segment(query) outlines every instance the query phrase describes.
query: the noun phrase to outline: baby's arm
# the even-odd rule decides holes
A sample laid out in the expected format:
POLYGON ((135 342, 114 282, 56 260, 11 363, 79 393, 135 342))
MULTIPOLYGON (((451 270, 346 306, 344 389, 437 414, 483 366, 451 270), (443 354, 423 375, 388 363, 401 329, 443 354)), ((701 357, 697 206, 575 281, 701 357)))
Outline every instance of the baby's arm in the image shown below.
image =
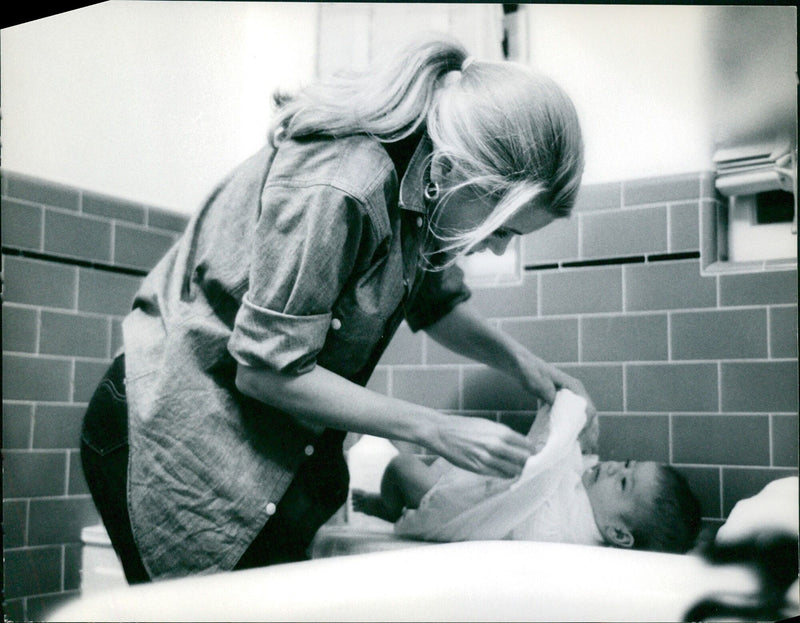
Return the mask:
POLYGON ((430 465, 414 455, 398 454, 390 461, 385 470, 382 478, 380 495, 359 490, 353 490, 353 509, 394 523, 406 508, 417 508, 422 498, 439 478, 431 469, 430 465))

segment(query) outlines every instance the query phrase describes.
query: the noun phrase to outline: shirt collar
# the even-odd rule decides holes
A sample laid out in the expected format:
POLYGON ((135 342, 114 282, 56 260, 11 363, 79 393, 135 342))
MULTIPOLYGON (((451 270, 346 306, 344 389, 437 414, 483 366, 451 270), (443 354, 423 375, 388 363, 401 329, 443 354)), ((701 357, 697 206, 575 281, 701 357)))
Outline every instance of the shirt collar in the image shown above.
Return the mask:
POLYGON ((433 144, 426 132, 421 139, 409 163, 400 185, 400 208, 422 214, 426 212, 424 197, 424 187, 427 182, 427 168, 429 157, 433 150, 433 144))

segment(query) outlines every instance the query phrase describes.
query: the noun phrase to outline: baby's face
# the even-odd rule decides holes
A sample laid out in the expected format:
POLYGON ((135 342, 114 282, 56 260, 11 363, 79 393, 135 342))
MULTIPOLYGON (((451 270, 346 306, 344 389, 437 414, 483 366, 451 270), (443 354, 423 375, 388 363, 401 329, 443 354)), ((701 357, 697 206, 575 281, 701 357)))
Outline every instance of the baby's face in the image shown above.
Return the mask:
POLYGON ((585 471, 582 476, 582 481, 587 492, 598 526, 621 519, 627 523, 627 519, 636 516, 638 510, 649 508, 649 504, 658 491, 658 464, 654 462, 629 461, 624 462, 608 461, 601 462, 585 471))

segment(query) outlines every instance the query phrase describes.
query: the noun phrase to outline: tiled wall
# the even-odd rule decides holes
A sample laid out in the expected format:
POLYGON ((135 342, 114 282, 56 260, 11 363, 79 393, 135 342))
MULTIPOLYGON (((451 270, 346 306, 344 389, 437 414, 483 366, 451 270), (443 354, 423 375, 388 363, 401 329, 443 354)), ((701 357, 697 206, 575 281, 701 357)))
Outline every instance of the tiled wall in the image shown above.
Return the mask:
MULTIPOLYGON (((704 275, 700 272, 699 209, 715 204, 710 177, 700 174, 585 187, 572 219, 556 223, 524 239, 525 278, 521 286, 475 289, 473 303, 493 322, 540 355, 584 381, 601 414, 601 455, 605 458, 654 459, 674 463, 687 475, 703 502, 705 516, 712 525, 726 517, 734 503, 775 478, 798 473, 797 271, 704 275)), ((77 591, 80 579, 80 530, 99 521, 82 476, 77 448, 80 420, 92 390, 120 343, 120 324, 140 280, 185 226, 185 219, 166 212, 4 172, 2 177, 4 534, 6 611, 9 620, 41 619, 45 610, 77 591)), ((403 325, 369 384, 373 389, 448 411, 494 418, 524 430, 532 419, 531 401, 512 381, 450 353, 403 325)))
MULTIPOLYGON (((701 274, 699 210, 718 207, 710 174, 693 174, 583 187, 572 219, 557 222, 523 239, 524 280, 521 286, 476 289, 472 301, 483 314, 534 352, 582 380, 600 411, 602 459, 649 459, 673 463, 686 475, 700 498, 709 529, 719 525, 737 500, 757 492, 770 479, 797 474, 798 452, 797 270, 777 270, 743 274, 701 274)), ((531 400, 514 383, 486 369, 448 353, 422 334, 413 334, 404 326, 384 357, 371 384, 374 388, 437 408, 495 418, 523 429, 531 422, 531 400)))
POLYGON ((121 323, 143 274, 157 261, 183 229, 187 219, 170 213, 3 171, 2 178, 2 232, 3 304, 2 308, 3 382, 3 499, 5 614, 8 620, 42 620, 48 610, 76 592, 80 582, 80 534, 83 527, 100 521, 82 475, 78 448, 80 424, 89 396, 121 343, 121 323))

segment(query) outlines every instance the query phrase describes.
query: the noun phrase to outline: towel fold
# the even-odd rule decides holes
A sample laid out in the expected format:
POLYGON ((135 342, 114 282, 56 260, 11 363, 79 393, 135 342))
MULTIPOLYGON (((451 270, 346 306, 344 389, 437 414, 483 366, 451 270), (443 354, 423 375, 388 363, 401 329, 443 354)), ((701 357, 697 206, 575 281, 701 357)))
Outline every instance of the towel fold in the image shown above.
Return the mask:
POLYGON ((456 467, 441 458, 434 461, 434 468, 441 472, 440 478, 422 499, 417 509, 408 509, 395 524, 395 532, 399 535, 427 540, 451 541, 509 539, 588 544, 598 544, 602 542, 581 477, 586 466, 577 439, 586 421, 586 400, 568 390, 559 390, 552 406, 540 410, 528 434, 537 451, 526 463, 520 476, 513 479, 482 476, 456 467))

